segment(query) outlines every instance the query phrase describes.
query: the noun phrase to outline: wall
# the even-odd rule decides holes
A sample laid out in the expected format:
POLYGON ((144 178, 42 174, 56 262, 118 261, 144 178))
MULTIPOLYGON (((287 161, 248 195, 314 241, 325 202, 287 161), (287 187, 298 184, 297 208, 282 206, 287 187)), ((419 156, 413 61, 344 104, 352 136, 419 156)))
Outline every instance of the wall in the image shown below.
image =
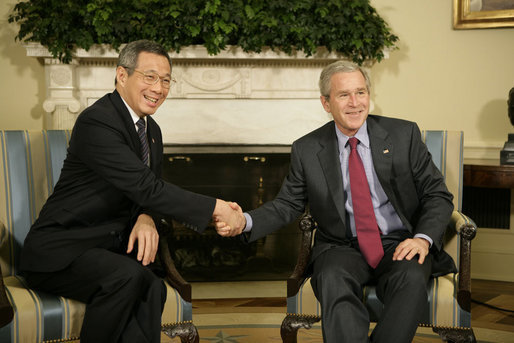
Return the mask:
MULTIPOLYGON (((507 104, 508 92, 514 85, 514 28, 494 29, 452 30, 452 1, 371 0, 372 4, 400 38, 399 50, 392 52, 389 59, 375 66, 372 71, 375 82, 375 96, 376 112, 386 115, 401 117, 417 121, 422 128, 442 128, 463 130, 465 134, 466 157, 481 157, 469 155, 471 148, 487 146, 501 148, 509 132, 514 132, 507 116, 507 104)), ((496 150, 494 157, 499 156, 496 150)))
POLYGON ((20 43, 13 41, 17 31, 16 26, 7 22, 8 15, 12 10, 16 2, 15 0, 0 0, 0 103, 2 107, 0 114, 0 129, 40 129, 44 127, 44 113, 42 106, 45 96, 45 78, 44 69, 41 63, 35 59, 26 57, 26 51, 20 43))

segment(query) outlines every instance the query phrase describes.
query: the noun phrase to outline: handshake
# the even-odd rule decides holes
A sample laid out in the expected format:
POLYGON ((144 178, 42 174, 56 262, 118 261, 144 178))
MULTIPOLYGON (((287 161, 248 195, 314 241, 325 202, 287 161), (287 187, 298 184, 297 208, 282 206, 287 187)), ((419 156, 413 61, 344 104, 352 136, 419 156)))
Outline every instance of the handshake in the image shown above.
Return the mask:
POLYGON ((215 208, 213 214, 213 219, 216 230, 219 235, 225 237, 232 237, 238 235, 242 233, 246 226, 246 219, 244 215, 240 206, 236 203, 232 202, 228 202, 218 199, 217 198, 215 208))

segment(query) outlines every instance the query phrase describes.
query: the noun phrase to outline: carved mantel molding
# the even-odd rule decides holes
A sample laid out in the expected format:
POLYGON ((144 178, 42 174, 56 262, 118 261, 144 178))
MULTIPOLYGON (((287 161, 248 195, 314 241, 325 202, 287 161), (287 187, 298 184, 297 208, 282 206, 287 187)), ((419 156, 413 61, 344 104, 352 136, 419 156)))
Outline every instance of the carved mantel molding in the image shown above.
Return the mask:
MULTIPOLYGON (((316 54, 308 57, 301 52, 292 55, 266 50, 260 53, 246 53, 239 48, 231 47, 211 57, 203 46, 192 46, 181 49, 180 53, 170 52, 173 63, 173 75, 177 82, 171 89, 167 100, 155 115, 162 129, 165 143, 193 144, 204 143, 273 144, 291 144, 293 140, 321 125, 330 119, 319 104, 318 80, 321 69, 328 64, 344 57, 320 48, 316 54)), ((114 89, 115 68, 118 52, 109 46, 97 45, 86 51, 79 48, 75 53, 71 64, 64 64, 53 58, 46 48, 36 43, 26 44, 27 55, 41 60, 45 66, 47 92, 43 105, 44 110, 52 115, 52 129, 71 129, 78 113, 102 96, 114 89)), ((369 70, 373 63, 363 65, 369 70)))

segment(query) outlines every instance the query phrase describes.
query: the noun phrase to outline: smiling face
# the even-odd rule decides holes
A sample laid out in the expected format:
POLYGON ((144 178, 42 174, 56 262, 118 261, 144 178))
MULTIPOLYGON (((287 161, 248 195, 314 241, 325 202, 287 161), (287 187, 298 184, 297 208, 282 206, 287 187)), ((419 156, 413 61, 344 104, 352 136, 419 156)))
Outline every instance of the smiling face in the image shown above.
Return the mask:
MULTIPOLYGON (((159 107, 166 99, 169 89, 162 86, 161 79, 154 85, 147 85, 143 80, 143 74, 132 71, 131 75, 128 74, 128 70, 124 67, 118 66, 116 70, 116 80, 117 78, 116 88, 122 97, 135 112, 140 117, 154 114, 159 107)), ((138 56, 136 70, 146 73, 153 72, 158 74, 162 78, 166 77, 171 78, 171 71, 169 62, 166 57, 152 53, 142 52, 138 56)))
POLYGON ((339 72, 333 75, 330 80, 330 93, 329 97, 321 96, 320 99, 325 110, 333 116, 336 125, 341 132, 350 137, 354 135, 363 124, 368 116, 369 110, 370 98, 365 79, 360 71, 355 71, 351 72, 339 72))

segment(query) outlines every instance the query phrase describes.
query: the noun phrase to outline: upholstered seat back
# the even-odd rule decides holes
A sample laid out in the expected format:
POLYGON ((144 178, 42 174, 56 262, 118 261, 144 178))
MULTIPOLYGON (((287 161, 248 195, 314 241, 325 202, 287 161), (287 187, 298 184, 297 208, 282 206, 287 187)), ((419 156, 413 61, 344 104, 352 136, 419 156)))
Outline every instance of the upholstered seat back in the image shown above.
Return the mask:
POLYGON ((0 252, 0 260, 3 276, 12 276, 18 274, 19 257, 25 236, 36 218, 58 179, 66 153, 70 132, 62 130, 47 131, 0 131, 1 149, 0 156, 1 160, 0 177, 0 220, 4 226, 1 231, 0 252))
MULTIPOLYGON (((462 211, 463 175, 463 131, 457 131, 427 130, 422 132, 422 136, 425 143, 432 156, 432 159, 443 175, 446 184, 449 190, 454 196, 453 202, 455 210, 462 211)), ((458 236, 448 230, 445 239, 444 249, 454 260, 457 265, 459 265, 459 243, 458 236)))

